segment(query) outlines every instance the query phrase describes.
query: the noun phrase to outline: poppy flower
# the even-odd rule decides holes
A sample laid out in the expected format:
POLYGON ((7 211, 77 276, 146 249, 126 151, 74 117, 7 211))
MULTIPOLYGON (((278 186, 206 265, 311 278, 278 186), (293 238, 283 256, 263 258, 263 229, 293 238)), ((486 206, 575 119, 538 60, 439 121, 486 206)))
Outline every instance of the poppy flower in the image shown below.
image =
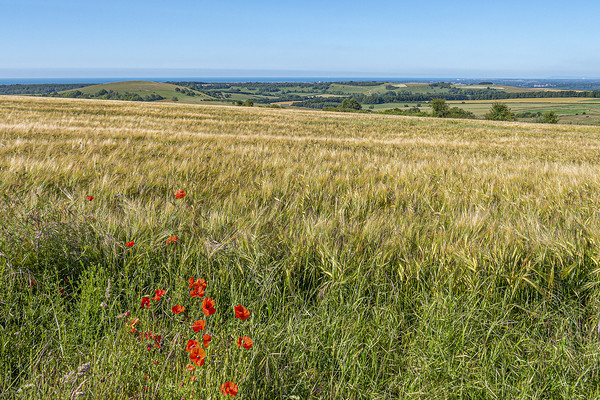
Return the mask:
POLYGON ((205 350, 199 347, 194 347, 196 348, 193 348, 189 355, 190 360, 197 366, 201 366, 204 365, 206 355, 205 350))
POLYGON ((201 290, 205 290, 207 287, 207 283, 204 279, 200 278, 194 282, 194 286, 196 287, 196 290, 203 289, 201 290))
POLYGON ((195 348, 199 348, 200 346, 199 342, 197 340, 191 339, 187 341, 186 348, 185 348, 188 353, 192 351, 195 348))
POLYGON ((185 307, 184 307, 180 305, 176 305, 172 307, 172 312, 176 314, 179 314, 185 311, 185 307))
POLYGON ((237 347, 239 348, 242 346, 247 349, 249 349, 253 346, 253 342, 251 338, 247 336, 243 336, 245 337, 239 337, 238 340, 237 347))
POLYGON ((192 380, 192 382, 196 381, 197 377, 195 376, 191 376, 189 378, 191 382, 192 380))
POLYGON ((136 318, 134 319, 127 325, 131 327, 131 332, 134 333, 135 333, 135 325, 140 322, 139 318, 136 318))
POLYGON ((144 297, 141 302, 141 308, 144 309, 149 309, 150 307, 150 298, 148 297, 144 297))
POLYGON ((231 395, 229 396, 234 397, 237 395, 238 391, 238 386, 234 383, 231 381, 227 381, 220 386, 221 391, 224 396, 231 395))
POLYGON ((167 244, 172 243, 173 243, 173 244, 177 242, 178 238, 176 235, 174 236, 172 236, 168 237, 168 238, 165 243, 167 244))
POLYGON ((188 281, 189 283, 189 289, 191 289, 194 285, 194 278, 192 277, 190 277, 188 281))
POLYGON ((176 190, 174 194, 175 195, 175 199, 180 199, 186 196, 186 194, 184 190, 176 190))
POLYGON ((206 321, 204 320, 198 320, 194 322, 191 327, 193 330, 193 331, 197 333, 200 330, 204 330, 205 328, 206 321))
POLYGON ((211 337, 209 334, 205 334, 201 337, 203 338, 203 343, 204 347, 208 347, 212 338, 211 337))
POLYGON ((250 313, 248 309, 245 307, 241 305, 237 305, 236 307, 235 305, 235 317, 241 319, 239 320, 245 321, 250 317, 250 313))
POLYGON ((131 242, 127 242, 126 245, 125 243, 126 247, 131 247, 136 243, 133 241, 129 241, 131 242))
POLYGON ((201 298, 202 297, 205 295, 205 291, 197 289, 196 290, 190 291, 190 295, 192 298, 197 297, 201 298))
POLYGON ((160 300, 162 296, 166 294, 166 292, 165 290, 161 290, 157 289, 156 291, 155 289, 155 297, 154 295, 153 300, 158 301, 160 300))
POLYGON ((89 201, 95 200, 94 199, 94 197, 89 195, 85 197, 87 198, 86 199, 89 201))
POLYGON ((189 364, 189 362, 186 366, 186 370, 189 372, 191 372, 195 371, 196 367, 192 364, 189 364))
POLYGON ((204 297, 202 305, 202 309, 203 313, 207 316, 213 315, 216 311, 217 310, 213 307, 215 306, 215 302, 212 298, 204 297))

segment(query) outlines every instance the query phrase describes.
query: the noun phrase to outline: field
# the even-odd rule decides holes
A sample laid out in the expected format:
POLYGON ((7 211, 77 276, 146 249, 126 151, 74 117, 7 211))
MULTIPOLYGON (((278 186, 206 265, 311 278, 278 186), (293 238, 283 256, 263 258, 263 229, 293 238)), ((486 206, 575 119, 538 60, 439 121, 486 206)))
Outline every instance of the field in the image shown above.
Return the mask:
POLYGON ((165 101, 171 101, 175 97, 183 103, 190 103, 195 104, 212 98, 202 93, 197 93, 192 97, 176 91, 176 88, 183 89, 183 87, 167 83, 147 81, 122 81, 88 86, 83 88, 77 89, 83 93, 93 95, 102 90, 110 91, 111 90, 120 93, 130 93, 142 96, 153 94, 159 95, 165 98, 165 101))
MULTIPOLYGON (((542 113, 550 111, 555 111, 560 118, 561 123, 593 125, 600 125, 600 99, 578 98, 553 98, 545 99, 526 98, 520 99, 501 100, 505 104, 515 113, 525 112, 542 113)), ((482 118, 490 109, 494 101, 472 100, 470 101, 448 101, 453 106, 457 106, 473 113, 478 117, 482 118)), ((528 119, 520 119, 525 122, 528 119)))
POLYGON ((282 109, 2 96, 0 100, 0 362, 0 398, 37 399, 218 399, 223 382, 236 382, 240 399, 547 398, 587 399, 600 397, 600 212, 600 132, 597 127, 424 118, 282 109), (211 334, 205 364, 190 372, 186 341, 211 334), (216 313, 207 317, 200 309, 202 300, 190 297, 189 277, 204 278, 208 283, 205 296, 216 300, 216 313), (235 317, 236 304, 251 310, 247 321, 235 317), (251 336, 253 348, 237 348, 237 337, 251 336), (206 331, 193 333, 191 323, 206 319, 206 331), (132 331, 159 334, 162 339, 145 339, 132 331), (167 292, 161 299, 144 303, 160 289, 167 292), (180 315, 171 310, 176 304, 186 306, 180 315), (177 190, 186 190, 184 198, 174 198, 177 190))

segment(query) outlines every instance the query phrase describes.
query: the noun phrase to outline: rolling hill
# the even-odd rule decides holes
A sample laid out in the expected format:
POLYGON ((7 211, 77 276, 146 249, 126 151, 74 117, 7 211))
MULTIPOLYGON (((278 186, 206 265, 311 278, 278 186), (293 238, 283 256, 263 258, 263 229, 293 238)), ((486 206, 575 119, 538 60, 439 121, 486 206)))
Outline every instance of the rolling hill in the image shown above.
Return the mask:
MULTIPOLYGON (((171 84, 151 81, 122 81, 109 83, 93 85, 77 89, 81 92, 87 95, 95 95, 104 90, 108 92, 111 91, 121 94, 129 93, 130 94, 136 94, 142 97, 152 95, 162 96, 166 101, 172 101, 176 97, 181 103, 199 103, 206 100, 212 100, 213 98, 199 91, 171 84)), ((65 91, 60 94, 68 93, 65 91)))

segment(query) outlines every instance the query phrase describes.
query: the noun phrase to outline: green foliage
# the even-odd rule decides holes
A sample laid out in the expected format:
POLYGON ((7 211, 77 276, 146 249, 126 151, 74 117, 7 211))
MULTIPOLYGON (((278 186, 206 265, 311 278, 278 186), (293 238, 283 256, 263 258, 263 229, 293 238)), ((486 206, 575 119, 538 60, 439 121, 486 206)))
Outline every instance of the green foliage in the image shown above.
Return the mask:
POLYGON ((243 104, 245 106, 250 107, 254 106, 254 101, 249 99, 250 100, 246 100, 243 104))
POLYGON ((447 118, 452 118, 475 119, 476 117, 473 113, 465 110, 458 107, 452 107, 448 109, 447 118))
POLYGON ((431 106, 433 111, 432 115, 435 117, 442 118, 448 117, 449 111, 449 107, 443 99, 433 99, 431 102, 431 106))
POLYGON ((541 115, 539 122, 553 124, 555 124, 559 122, 559 116, 554 111, 550 111, 541 115))
POLYGON ((491 120, 504 121, 511 121, 515 120, 515 115, 511 111, 507 105, 503 103, 496 102, 492 106, 489 112, 485 115, 485 119, 491 120))
POLYGON ((362 108, 361 104, 355 99, 353 98, 349 98, 351 99, 344 99, 341 104, 339 108, 346 110, 361 110, 362 108))

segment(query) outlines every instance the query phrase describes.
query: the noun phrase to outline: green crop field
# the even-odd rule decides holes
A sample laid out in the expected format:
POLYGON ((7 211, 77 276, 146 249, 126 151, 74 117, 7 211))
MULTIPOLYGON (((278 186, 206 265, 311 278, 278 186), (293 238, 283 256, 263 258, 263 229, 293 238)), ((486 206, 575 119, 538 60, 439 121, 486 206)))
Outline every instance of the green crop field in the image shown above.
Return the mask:
POLYGON ((266 108, 2 96, 0 106, 0 399, 218 399, 224 382, 235 382, 240 399, 579 399, 600 398, 600 134, 599 127, 443 119, 266 108))
MULTIPOLYGON (((500 101, 508 106, 513 112, 518 113, 524 112, 543 113, 550 111, 554 111, 559 117, 561 123, 593 125, 600 125, 600 103, 597 99, 575 98, 563 98, 545 99, 527 98, 525 99, 513 99, 500 101)), ((482 118, 488 112, 495 101, 450 101, 449 104, 459 107, 472 112, 478 117, 482 118)), ((524 122, 528 119, 522 119, 524 122)))

